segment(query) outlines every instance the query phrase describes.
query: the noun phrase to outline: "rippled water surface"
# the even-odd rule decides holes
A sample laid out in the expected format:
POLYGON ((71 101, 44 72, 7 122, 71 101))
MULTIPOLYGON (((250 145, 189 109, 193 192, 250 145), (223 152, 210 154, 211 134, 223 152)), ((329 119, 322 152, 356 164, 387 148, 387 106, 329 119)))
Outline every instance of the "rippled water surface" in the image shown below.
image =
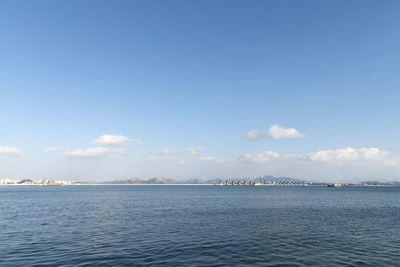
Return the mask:
POLYGON ((0 190, 0 266, 139 266, 143 265, 196 266, 312 266, 388 266, 400 264, 400 188, 388 187, 352 187, 338 188, 316 187, 231 187, 209 186, 93 186, 47 187, 13 186, 2 186, 0 190))

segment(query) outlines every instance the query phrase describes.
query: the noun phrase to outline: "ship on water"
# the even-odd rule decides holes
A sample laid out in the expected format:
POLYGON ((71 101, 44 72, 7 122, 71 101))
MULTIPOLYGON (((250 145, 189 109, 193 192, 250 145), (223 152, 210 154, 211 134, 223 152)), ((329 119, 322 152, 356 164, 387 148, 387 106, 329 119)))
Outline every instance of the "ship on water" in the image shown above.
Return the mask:
POLYGON ((335 183, 336 184, 329 184, 326 186, 331 187, 343 187, 343 184, 339 184, 335 183))

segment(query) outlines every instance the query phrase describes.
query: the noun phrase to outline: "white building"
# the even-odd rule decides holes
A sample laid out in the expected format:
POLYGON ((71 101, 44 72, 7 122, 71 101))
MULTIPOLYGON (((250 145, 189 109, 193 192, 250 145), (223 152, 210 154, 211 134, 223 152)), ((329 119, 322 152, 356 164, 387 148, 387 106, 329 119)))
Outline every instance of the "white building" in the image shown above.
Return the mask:
POLYGON ((17 184, 18 180, 11 179, 7 178, 0 178, 0 185, 15 184, 17 184))

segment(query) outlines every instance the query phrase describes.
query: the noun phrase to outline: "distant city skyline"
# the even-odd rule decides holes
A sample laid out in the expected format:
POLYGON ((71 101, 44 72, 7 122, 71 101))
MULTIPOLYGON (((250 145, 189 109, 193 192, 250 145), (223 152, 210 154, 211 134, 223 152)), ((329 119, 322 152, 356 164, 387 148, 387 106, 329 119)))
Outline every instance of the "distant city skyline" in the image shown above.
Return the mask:
POLYGON ((178 179, 200 179, 272 175, 319 181, 357 182, 371 179, 381 181, 400 180, 399 106, 400 92, 400 32, 400 1, 253 1, 220 1, 119 1, 111 3, 106 1, 1 1, 0 6, 0 90, 0 178, 31 178, 103 181, 134 178, 168 177, 178 179))

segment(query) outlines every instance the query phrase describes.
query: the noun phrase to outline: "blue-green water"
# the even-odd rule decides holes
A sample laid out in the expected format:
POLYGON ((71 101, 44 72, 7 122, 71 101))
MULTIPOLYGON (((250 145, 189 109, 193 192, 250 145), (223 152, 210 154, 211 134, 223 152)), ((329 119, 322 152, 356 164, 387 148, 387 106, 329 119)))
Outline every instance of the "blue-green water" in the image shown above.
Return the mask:
POLYGON ((391 266, 400 264, 400 188, 391 187, 350 187, 338 188, 316 187, 232 187, 210 186, 94 186, 48 187, 9 186, 0 188, 0 266, 140 266, 144 265, 183 266, 356 266, 391 266))

